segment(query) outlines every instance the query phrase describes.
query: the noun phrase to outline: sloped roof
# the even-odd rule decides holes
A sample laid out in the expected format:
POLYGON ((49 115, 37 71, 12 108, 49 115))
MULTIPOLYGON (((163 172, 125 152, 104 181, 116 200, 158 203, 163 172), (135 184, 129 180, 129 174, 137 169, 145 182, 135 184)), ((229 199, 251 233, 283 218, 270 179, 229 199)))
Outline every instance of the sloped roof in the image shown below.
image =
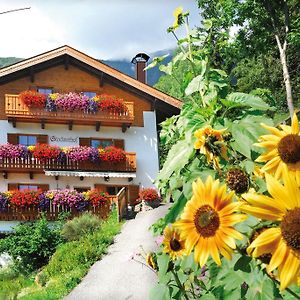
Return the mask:
POLYGON ((166 94, 129 76, 79 51, 69 46, 66 45, 27 59, 6 67, 0 69, 0 78, 11 74, 34 66, 38 64, 43 63, 55 58, 59 57, 63 55, 68 55, 108 75, 129 85, 159 100, 179 109, 181 108, 182 102, 177 99, 166 94))

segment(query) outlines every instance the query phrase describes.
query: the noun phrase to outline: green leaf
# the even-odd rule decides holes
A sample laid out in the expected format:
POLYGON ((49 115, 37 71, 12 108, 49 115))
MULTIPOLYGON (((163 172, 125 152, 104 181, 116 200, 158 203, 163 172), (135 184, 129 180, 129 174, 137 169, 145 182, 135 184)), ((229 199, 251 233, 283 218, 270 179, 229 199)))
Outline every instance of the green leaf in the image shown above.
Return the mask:
POLYGON ((160 172, 156 180, 158 181, 161 179, 169 178, 176 170, 180 170, 188 163, 190 158, 194 152, 194 150, 193 146, 190 141, 184 140, 180 140, 172 147, 168 154, 166 162, 164 164, 163 168, 160 172))
POLYGON ((275 108, 270 106, 259 97, 254 95, 243 93, 238 92, 234 92, 234 93, 229 94, 226 100, 237 104, 240 106, 246 106, 250 107, 254 109, 263 110, 275 110, 275 108))
POLYGON ((173 63, 171 62, 166 65, 160 65, 159 68, 160 71, 166 73, 164 74, 171 75, 172 73, 173 67, 173 63))
POLYGON ((167 272, 169 264, 170 258, 169 256, 164 253, 161 254, 157 256, 157 261, 158 265, 159 273, 160 276, 164 276, 167 272))
POLYGON ((149 297, 150 300, 165 300, 169 299, 168 294, 169 294, 169 290, 167 285, 158 283, 155 287, 151 289, 149 297))
POLYGON ((158 64, 162 62, 165 58, 169 56, 169 54, 165 54, 165 55, 158 57, 154 57, 152 61, 144 70, 146 70, 150 69, 154 67, 158 64))
POLYGON ((234 266, 234 269, 235 271, 240 270, 244 272, 249 273, 251 272, 250 262, 252 261, 252 258, 248 256, 241 256, 237 261, 234 266))
POLYGON ((213 24, 211 19, 206 19, 202 21, 202 22, 204 29, 208 31, 212 26, 213 24))
POLYGON ((182 211, 187 201, 187 200, 182 193, 181 196, 179 198, 173 205, 170 209, 168 213, 166 214, 165 219, 166 225, 170 223, 172 223, 176 220, 178 216, 182 211))
POLYGON ((217 300, 217 298, 211 293, 209 293, 201 296, 201 300, 217 300))

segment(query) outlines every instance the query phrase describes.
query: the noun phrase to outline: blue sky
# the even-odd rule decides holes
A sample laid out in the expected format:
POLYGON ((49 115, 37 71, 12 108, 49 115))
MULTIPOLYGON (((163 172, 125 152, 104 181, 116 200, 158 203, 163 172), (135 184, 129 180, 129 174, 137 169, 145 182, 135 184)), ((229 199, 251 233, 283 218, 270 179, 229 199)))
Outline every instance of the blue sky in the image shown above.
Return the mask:
POLYGON ((128 60, 140 52, 152 53, 156 51, 177 47, 173 35, 165 31, 173 22, 173 12, 176 7, 181 6, 186 10, 190 11, 190 26, 200 25, 199 11, 195 0, 112 0, 108 1, 100 0, 19 0, 0 0, 0 12, 23 7, 32 7, 28 10, 0 15, 1 40, 0 49, 0 57, 14 56, 24 58, 30 57, 66 44, 71 46, 93 57, 103 59, 124 59, 128 60))

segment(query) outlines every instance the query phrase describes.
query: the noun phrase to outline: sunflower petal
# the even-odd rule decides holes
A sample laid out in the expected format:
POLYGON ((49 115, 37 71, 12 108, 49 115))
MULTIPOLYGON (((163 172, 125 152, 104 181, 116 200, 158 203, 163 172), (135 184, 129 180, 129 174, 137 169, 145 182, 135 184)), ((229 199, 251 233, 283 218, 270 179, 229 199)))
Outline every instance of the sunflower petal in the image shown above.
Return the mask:
POLYGON ((281 265, 284 259, 288 253, 288 250, 286 244, 281 239, 278 245, 275 249, 276 249, 271 259, 267 269, 270 272, 277 268, 280 264, 281 265))
POLYGON ((292 127, 291 125, 292 131, 291 129, 292 133, 293 134, 299 134, 299 124, 298 120, 297 115, 295 112, 292 119, 292 127))

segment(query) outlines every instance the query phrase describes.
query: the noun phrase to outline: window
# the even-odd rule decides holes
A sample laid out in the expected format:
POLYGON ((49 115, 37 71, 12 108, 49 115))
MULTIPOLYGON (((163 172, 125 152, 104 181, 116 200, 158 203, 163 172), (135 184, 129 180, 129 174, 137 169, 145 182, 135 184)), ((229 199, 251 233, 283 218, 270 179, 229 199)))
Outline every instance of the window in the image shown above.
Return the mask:
POLYGON ((37 91, 40 93, 47 95, 53 93, 53 89, 51 88, 37 88, 37 91))
POLYGON ((83 95, 88 96, 86 97, 92 98, 96 96, 96 92, 85 91, 87 92, 83 92, 83 95))
POLYGON ((110 195, 117 195, 119 191, 124 187, 121 186, 109 186, 105 187, 107 188, 107 193, 110 195))
POLYGON ((18 186, 18 190, 38 190, 39 186, 38 188, 38 185, 31 185, 23 184, 19 184, 18 186))
POLYGON ((37 136, 31 135, 19 135, 18 138, 18 144, 20 144, 25 146, 36 145, 37 143, 37 136))
POLYGON ((98 148, 104 148, 109 146, 113 146, 113 140, 109 139, 91 139, 90 143, 91 147, 98 148))
POLYGON ((89 187, 74 187, 74 191, 75 190, 80 193, 89 191, 91 188, 89 187))

